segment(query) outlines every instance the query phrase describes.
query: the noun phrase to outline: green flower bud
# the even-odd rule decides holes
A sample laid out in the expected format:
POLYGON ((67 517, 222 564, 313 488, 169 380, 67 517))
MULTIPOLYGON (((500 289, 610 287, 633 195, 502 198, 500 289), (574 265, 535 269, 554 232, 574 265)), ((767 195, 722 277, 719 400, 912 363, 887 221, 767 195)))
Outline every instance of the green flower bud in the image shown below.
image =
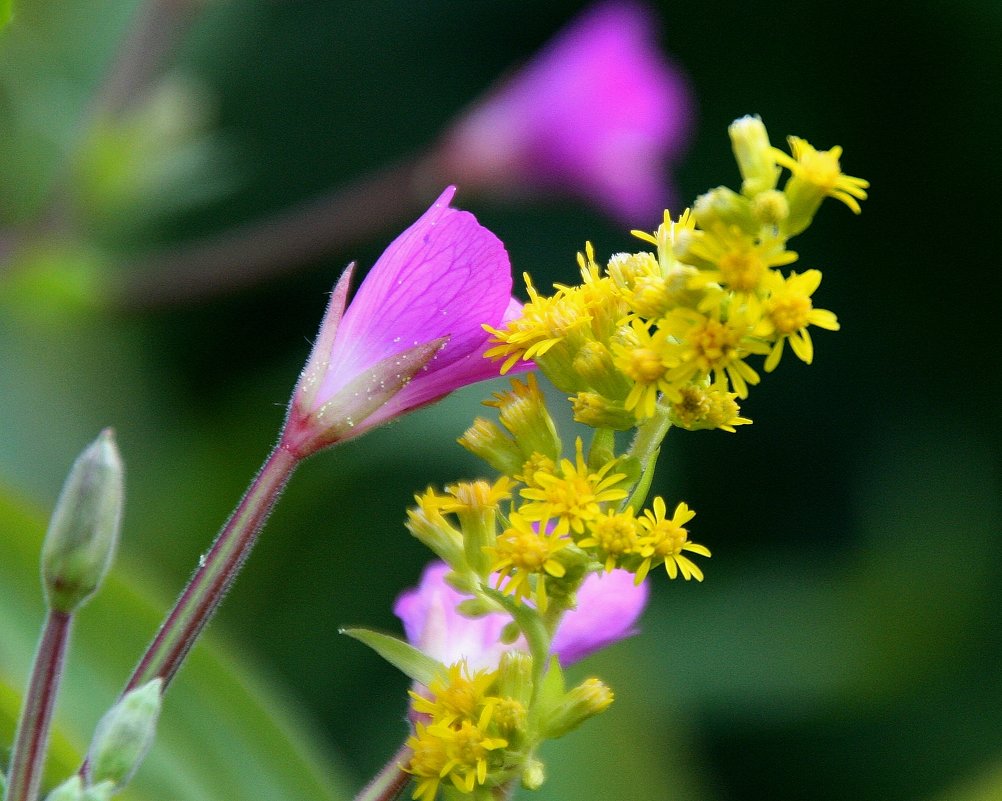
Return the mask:
POLYGON ((96 785, 88 788, 84 791, 81 797, 81 801, 109 801, 114 793, 116 788, 115 784, 110 781, 103 781, 96 785))
POLYGON ((540 788, 545 780, 545 771, 543 763, 537 759, 527 759, 523 767, 521 778, 521 783, 523 787, 529 790, 536 790, 540 788))
POLYGON ((128 693, 113 707, 104 716, 98 724, 88 753, 89 777, 95 786, 104 781, 111 782, 116 790, 124 787, 135 772, 153 742, 157 720, 160 711, 163 680, 158 678, 128 693))
POLYGON ((585 425, 596 428, 610 428, 615 430, 624 431, 635 427, 637 423, 635 413, 625 410, 621 402, 612 401, 597 393, 591 392, 581 392, 571 398, 574 420, 585 425))
POLYGON ((511 698, 526 706, 531 702, 533 688, 532 673, 532 657, 527 653, 516 650, 511 650, 503 653, 499 662, 497 692, 499 696, 511 698))
POLYGON ((776 187, 780 171, 770 144, 767 131, 760 118, 756 116, 746 116, 732 122, 728 130, 732 143, 732 147, 743 179, 742 192, 746 197, 753 197, 761 192, 770 190, 776 187))
POLYGON ((503 433, 497 425, 485 418, 477 417, 473 424, 458 440, 459 444, 501 473, 507 475, 513 475, 519 471, 524 460, 521 450, 516 443, 503 433))
POLYGON ((82 801, 84 788, 82 780, 79 775, 74 775, 52 790, 46 798, 46 801, 82 801))
POLYGON ((589 718, 595 716, 609 707, 614 699, 611 689, 597 678, 590 678, 565 694, 562 700, 544 720, 541 727, 543 735, 547 738, 556 738, 568 733, 589 718))
POLYGON ((43 583, 48 604, 54 611, 70 613, 86 601, 97 589, 109 568, 117 546, 123 501, 123 466, 111 430, 107 428, 76 460, 66 480, 51 519, 41 555, 43 583))
POLYGON ((696 199, 693 210, 697 222, 702 229, 707 230, 722 226, 728 228, 735 226, 748 233, 755 233, 760 225, 753 214, 749 200, 726 187, 721 186, 704 193, 696 199))

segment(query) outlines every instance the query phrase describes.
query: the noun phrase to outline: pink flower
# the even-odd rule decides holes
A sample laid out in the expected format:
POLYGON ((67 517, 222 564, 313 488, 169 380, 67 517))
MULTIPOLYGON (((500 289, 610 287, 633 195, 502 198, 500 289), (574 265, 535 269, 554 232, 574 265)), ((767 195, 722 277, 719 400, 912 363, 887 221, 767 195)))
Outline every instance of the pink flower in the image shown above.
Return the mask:
POLYGON ((301 456, 355 436, 421 406, 432 403, 456 389, 498 375, 497 365, 482 357, 489 337, 481 325, 500 325, 519 313, 521 306, 511 295, 512 279, 508 255, 501 241, 469 213, 449 207, 456 188, 450 186, 415 223, 395 239, 378 259, 345 310, 352 268, 347 268, 334 289, 313 349, 296 387, 283 433, 283 445, 301 456))
POLYGON ((658 220, 672 198, 666 169, 683 151, 691 127, 692 109, 687 82, 658 49, 652 17, 640 4, 616 0, 591 7, 559 34, 534 59, 467 112, 442 141, 443 170, 456 180, 482 188, 518 193, 538 188, 561 190, 581 196, 628 223, 649 225, 658 220))
MULTIPOLYGON (((464 617, 457 610, 458 604, 467 598, 448 585, 444 579, 450 568, 442 562, 433 562, 424 569, 419 586, 402 594, 395 603, 394 612, 402 621, 408 641, 447 666, 465 658, 471 669, 495 668, 504 650, 513 648, 528 649, 521 637, 512 645, 501 644, 499 636, 510 619, 506 614, 497 613, 475 618, 464 617)), ((564 666, 635 633, 634 627, 646 604, 648 593, 646 584, 634 585, 634 575, 618 569, 607 573, 589 575, 579 590, 576 609, 565 614, 554 636, 552 649, 564 666)))

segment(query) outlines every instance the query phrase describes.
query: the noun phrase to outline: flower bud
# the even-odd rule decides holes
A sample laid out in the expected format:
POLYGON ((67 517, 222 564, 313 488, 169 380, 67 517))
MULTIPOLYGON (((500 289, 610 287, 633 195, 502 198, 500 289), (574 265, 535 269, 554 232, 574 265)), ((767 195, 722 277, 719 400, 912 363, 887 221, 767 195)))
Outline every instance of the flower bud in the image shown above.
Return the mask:
POLYGON ((696 199, 693 210, 696 221, 702 229, 707 230, 722 226, 728 228, 735 226, 748 233, 755 233, 759 226, 748 200, 727 187, 720 186, 701 195, 696 199))
POLYGON ((728 130, 732 143, 732 147, 743 179, 742 192, 746 197, 753 197, 761 192, 774 189, 777 183, 780 171, 770 144, 766 129, 759 116, 746 116, 732 122, 728 130))
POLYGON ((590 341, 579 350, 573 361, 574 369, 591 387, 606 397, 624 400, 629 393, 632 384, 615 366, 609 349, 600 341, 590 341))
POLYGON ((532 678, 532 657, 526 652, 515 650, 509 650, 502 655, 498 669, 498 676, 497 693, 502 697, 511 698, 527 706, 532 698, 533 683, 532 678))
POLYGON ((128 693, 107 712, 98 724, 88 753, 89 777, 94 785, 107 781, 112 783, 116 789, 120 789, 129 781, 152 744, 161 704, 162 679, 157 678, 128 693))
POLYGON ((624 431, 631 429, 637 424, 635 413, 625 410, 621 402, 614 402, 596 393, 590 392, 581 392, 571 398, 574 420, 585 425, 596 428, 610 428, 615 430, 624 431))
POLYGON ((789 204, 785 193, 778 190, 769 190, 756 196, 752 203, 752 210, 755 216, 763 225, 772 226, 777 226, 784 222, 789 216, 789 204))
POLYGON ((86 788, 80 797, 80 801, 110 801, 115 791, 116 787, 114 783, 110 781, 103 781, 93 786, 86 788))
POLYGON ((109 568, 117 546, 123 501, 123 466, 111 430, 107 428, 77 459, 70 471, 56 505, 42 549, 41 561, 43 583, 49 607, 54 611, 71 613, 95 592, 109 568))
POLYGON ((535 452, 555 460, 559 457, 561 450, 560 440, 554 423, 547 410, 544 396, 539 388, 534 375, 529 374, 525 384, 513 378, 511 390, 494 394, 494 400, 484 403, 498 408, 500 421, 513 435, 526 460, 535 452))
MULTIPOLYGON (((83 783, 80 775, 74 775, 52 790, 46 797, 46 801, 82 801, 83 797, 83 783)), ((0 779, 0 788, 2 788, 2 779, 0 779)))
POLYGON ((564 698, 542 724, 542 730, 545 738, 557 738, 569 732, 588 719, 607 709, 614 699, 611 689, 597 678, 590 678, 565 694, 564 698))
POLYGON ((529 790, 536 790, 540 788, 545 780, 545 771, 543 763, 539 760, 534 758, 530 758, 525 762, 522 770, 521 781, 522 786, 529 790))
POLYGON ((516 443, 504 434, 496 424, 484 418, 478 417, 474 421, 472 426, 458 439, 458 443, 502 474, 515 475, 525 459, 516 443))

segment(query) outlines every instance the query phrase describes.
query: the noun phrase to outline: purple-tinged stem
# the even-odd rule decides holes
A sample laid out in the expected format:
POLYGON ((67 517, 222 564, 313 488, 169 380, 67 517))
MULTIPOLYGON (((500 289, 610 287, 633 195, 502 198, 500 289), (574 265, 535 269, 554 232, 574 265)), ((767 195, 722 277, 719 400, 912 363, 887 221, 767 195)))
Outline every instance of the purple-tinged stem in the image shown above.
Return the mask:
POLYGON ((36 801, 41 780, 52 713, 61 678, 72 619, 69 613, 50 610, 46 619, 36 655, 28 688, 22 708, 11 758, 4 801, 36 801))
POLYGON ((270 455, 209 550, 199 561, 199 566, 136 667, 123 692, 127 692, 157 677, 163 678, 165 689, 178 670, 195 641, 213 615, 249 554, 269 514, 301 458, 280 443, 270 455))
POLYGON ((394 801, 408 784, 412 777, 400 767, 410 759, 412 753, 410 748, 404 746, 395 754, 380 771, 355 798, 354 801, 394 801))

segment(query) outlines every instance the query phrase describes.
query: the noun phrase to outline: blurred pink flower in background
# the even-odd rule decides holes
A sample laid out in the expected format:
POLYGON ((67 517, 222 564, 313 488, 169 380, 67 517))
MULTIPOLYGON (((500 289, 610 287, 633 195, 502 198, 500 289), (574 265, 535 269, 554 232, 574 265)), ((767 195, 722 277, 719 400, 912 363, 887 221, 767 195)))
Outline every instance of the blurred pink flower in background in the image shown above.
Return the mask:
POLYGON ((352 268, 347 269, 334 289, 316 341, 295 390, 283 434, 282 445, 302 457, 325 446, 348 439, 421 406, 434 402, 456 389, 498 375, 497 364, 482 357, 489 337, 482 324, 500 325, 520 312, 521 306, 511 295, 512 278, 509 257, 501 241, 469 213, 449 207, 456 188, 450 186, 415 223, 396 238, 376 261, 345 311, 352 268))
MULTIPOLYGON (((444 581, 450 567, 441 562, 433 562, 425 568, 418 587, 401 594, 394 606, 394 613, 401 619, 408 641, 442 663, 449 666, 465 658, 471 670, 497 667, 502 652, 514 648, 528 650, 522 638, 509 646, 499 641, 502 630, 511 619, 507 614, 495 613, 476 618, 465 617, 456 610, 459 603, 469 597, 461 594, 444 581)), ((646 584, 636 585, 632 574, 619 569, 606 573, 588 575, 578 593, 577 608, 565 614, 554 636, 553 651, 565 666, 633 634, 635 625, 647 602, 648 592, 646 584)))
POLYGON ((625 223, 648 226, 658 221, 674 197, 667 170, 680 156, 689 138, 693 113, 687 81, 659 50, 655 37, 657 27, 649 11, 637 3, 619 0, 595 5, 572 22, 533 59, 482 100, 474 104, 447 133, 441 146, 442 174, 477 190, 521 194, 538 188, 572 193, 597 205, 625 223))

